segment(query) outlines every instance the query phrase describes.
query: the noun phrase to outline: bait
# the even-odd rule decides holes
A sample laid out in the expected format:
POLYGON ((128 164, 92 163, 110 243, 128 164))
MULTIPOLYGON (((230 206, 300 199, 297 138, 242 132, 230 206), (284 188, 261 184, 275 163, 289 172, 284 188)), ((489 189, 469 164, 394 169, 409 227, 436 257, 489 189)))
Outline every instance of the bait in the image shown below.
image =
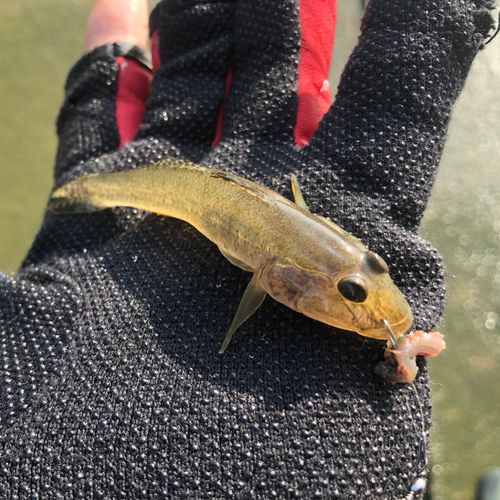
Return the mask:
POLYGON ((304 201, 296 177, 291 176, 295 203, 260 185, 227 172, 199 166, 180 159, 167 159, 153 165, 117 173, 88 175, 62 186, 53 193, 49 210, 60 214, 98 211, 117 206, 133 207, 184 220, 193 226, 215 244, 231 263, 253 274, 219 352, 223 353, 236 329, 256 311, 267 294, 294 310, 326 324, 372 338, 387 339, 389 334, 382 320, 388 321, 397 338, 408 330, 413 320, 412 312, 406 300, 390 278, 387 264, 376 254, 370 251, 357 239, 327 219, 311 214, 304 201))
POLYGON ((427 333, 421 331, 417 331, 399 337, 394 347, 389 340, 384 355, 385 360, 376 366, 375 372, 389 382, 396 382, 409 383, 413 382, 418 371, 416 363, 416 356, 421 355, 431 357, 437 356, 446 346, 443 335, 437 332, 427 333))

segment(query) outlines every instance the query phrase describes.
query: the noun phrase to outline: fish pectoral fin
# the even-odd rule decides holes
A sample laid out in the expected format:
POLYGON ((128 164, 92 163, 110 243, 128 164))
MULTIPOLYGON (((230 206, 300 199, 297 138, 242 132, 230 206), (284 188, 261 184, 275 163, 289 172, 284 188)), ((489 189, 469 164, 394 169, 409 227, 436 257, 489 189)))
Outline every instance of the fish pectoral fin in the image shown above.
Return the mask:
POLYGON ((266 296, 266 292, 261 285, 261 280, 262 268, 259 268, 253 275, 243 295, 234 318, 218 353, 220 354, 224 353, 235 331, 257 310, 264 300, 266 296))
POLYGON ((254 269, 242 261, 238 259, 229 253, 223 250, 219 247, 219 249, 223 256, 230 262, 234 265, 246 271, 250 272, 254 272, 254 269))
POLYGON ((301 192, 299 184, 297 178, 294 173, 291 177, 292 191, 294 196, 295 204, 304 209, 309 211, 309 210, 305 202, 301 192))

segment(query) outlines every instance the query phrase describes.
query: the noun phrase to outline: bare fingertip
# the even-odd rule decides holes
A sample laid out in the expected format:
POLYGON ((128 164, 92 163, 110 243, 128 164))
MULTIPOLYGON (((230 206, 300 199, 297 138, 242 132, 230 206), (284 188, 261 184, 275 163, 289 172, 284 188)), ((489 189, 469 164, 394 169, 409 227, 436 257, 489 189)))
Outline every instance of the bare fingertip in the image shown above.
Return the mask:
POLYGON ((85 52, 89 52, 95 48, 108 43, 125 42, 131 43, 147 50, 148 44, 148 5, 147 0, 97 0, 91 13, 88 20, 84 45, 85 52))

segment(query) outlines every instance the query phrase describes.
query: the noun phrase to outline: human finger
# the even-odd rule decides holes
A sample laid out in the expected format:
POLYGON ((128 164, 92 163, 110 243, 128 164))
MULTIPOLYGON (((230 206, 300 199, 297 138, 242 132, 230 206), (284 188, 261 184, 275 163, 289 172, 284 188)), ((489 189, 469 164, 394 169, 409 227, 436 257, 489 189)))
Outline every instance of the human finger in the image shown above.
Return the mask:
POLYGON ((296 145, 302 147, 309 141, 330 104, 330 91, 327 78, 330 64, 336 21, 336 0, 319 1, 311 0, 269 2, 257 0, 243 0, 238 3, 235 17, 234 76, 224 118, 224 140, 234 147, 236 142, 258 141, 262 145, 271 146, 271 142, 279 147, 296 145))
POLYGON ((150 32, 152 39, 153 62, 156 70, 143 124, 138 134, 139 139, 153 137, 175 145, 176 150, 186 159, 197 161, 209 150, 216 134, 217 124, 227 87, 233 39, 233 19, 235 4, 234 0, 216 0, 201 2, 190 0, 162 0, 153 11, 150 21, 150 32))
POLYGON ((134 138, 143 118, 152 78, 149 68, 149 54, 145 49, 147 45, 147 25, 148 13, 146 0, 97 0, 88 22, 85 43, 86 54, 75 65, 69 74, 65 89, 66 95, 58 120, 59 145, 56 169, 56 179, 68 165, 75 165, 108 152, 119 149, 134 138))
POLYGON ((97 0, 88 20, 84 44, 85 52, 88 52, 95 48, 105 44, 119 42, 127 42, 147 50, 148 36, 148 7, 147 0, 97 0))

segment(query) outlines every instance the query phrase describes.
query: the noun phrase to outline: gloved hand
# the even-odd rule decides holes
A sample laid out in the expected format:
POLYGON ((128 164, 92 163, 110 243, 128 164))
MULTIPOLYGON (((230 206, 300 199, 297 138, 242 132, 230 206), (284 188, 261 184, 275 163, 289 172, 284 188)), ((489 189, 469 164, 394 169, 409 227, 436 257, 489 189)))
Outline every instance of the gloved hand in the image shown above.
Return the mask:
MULTIPOLYGON (((49 214, 17 277, 0 276, 0 336, 2 348, 0 431, 0 491, 5 498, 334 498, 400 498, 408 494, 417 476, 420 435, 431 424, 428 380, 423 362, 415 386, 423 406, 424 418, 412 386, 390 385, 376 377, 372 369, 382 357, 384 343, 328 327, 298 314, 268 298, 260 309, 240 328, 223 357, 217 353, 251 275, 229 264, 216 247, 184 222, 122 207, 93 214, 62 216, 49 214)), ((274 0, 209 1, 165 0, 154 10, 151 23, 157 68, 142 124, 134 141, 128 142, 140 120, 149 80, 141 50, 118 44, 101 46, 83 57, 70 73, 58 126, 60 139, 55 178, 56 187, 83 174, 131 169, 172 155, 239 174, 291 197, 290 174, 296 173, 311 212, 331 218, 387 260, 394 280, 409 300, 415 316, 414 327, 429 331, 436 324, 444 304, 443 269, 438 253, 416 233, 431 189, 453 103, 461 89, 474 56, 483 45, 492 24, 488 0, 372 0, 363 19, 361 39, 343 75, 335 102, 306 146, 328 102, 326 79, 328 39, 332 36, 329 5, 312 1, 274 0)))

